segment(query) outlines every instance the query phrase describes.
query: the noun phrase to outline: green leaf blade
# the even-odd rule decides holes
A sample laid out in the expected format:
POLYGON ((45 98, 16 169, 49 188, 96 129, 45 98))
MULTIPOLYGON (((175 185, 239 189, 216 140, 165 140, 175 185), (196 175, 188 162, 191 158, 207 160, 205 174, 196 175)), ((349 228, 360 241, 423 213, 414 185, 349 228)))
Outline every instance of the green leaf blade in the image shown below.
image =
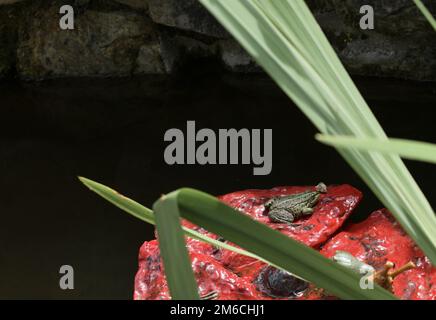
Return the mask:
POLYGON ((421 12, 433 28, 436 32, 436 21, 435 19, 430 12, 425 6, 421 0, 413 0, 416 5, 421 12))
POLYGON ((83 177, 79 177, 80 181, 91 190, 117 207, 125 211, 131 215, 141 220, 150 224, 155 224, 155 219, 153 213, 153 211, 126 197, 122 195, 116 191, 102 184, 89 179, 83 177))
POLYGON ((199 300, 197 284, 191 266, 191 261, 185 243, 183 232, 180 223, 180 219, 177 201, 177 191, 161 197, 153 206, 153 210, 155 214, 156 226, 158 234, 158 240, 160 251, 164 266, 166 278, 172 299, 177 300, 199 300))
POLYGON ((422 161, 436 164, 436 144, 433 144, 424 142, 401 139, 393 139, 385 140, 362 138, 358 138, 346 136, 317 135, 316 139, 322 143, 336 147, 353 148, 368 152, 374 151, 386 154, 394 154, 406 159, 413 160, 422 161))
MULTIPOLYGON (((199 0, 235 38, 293 101, 323 134, 353 136, 357 138, 375 138, 386 141, 387 136, 344 68, 307 6, 303 0, 281 0, 280 2, 267 0, 239 1, 213 0, 199 0)), ((432 262, 436 266, 436 219, 433 209, 408 170, 398 155, 368 153, 361 150, 337 148, 340 153, 396 218, 406 231, 420 247, 432 262)))
MULTIPOLYGON (((80 181, 91 190, 103 198, 134 217, 153 225, 156 225, 154 214, 152 210, 143 206, 140 204, 112 189, 102 184, 83 177, 79 177, 80 181)), ((256 259, 263 260, 263 259, 247 251, 213 239, 207 236, 189 228, 183 227, 185 234, 190 237, 230 251, 256 259)))

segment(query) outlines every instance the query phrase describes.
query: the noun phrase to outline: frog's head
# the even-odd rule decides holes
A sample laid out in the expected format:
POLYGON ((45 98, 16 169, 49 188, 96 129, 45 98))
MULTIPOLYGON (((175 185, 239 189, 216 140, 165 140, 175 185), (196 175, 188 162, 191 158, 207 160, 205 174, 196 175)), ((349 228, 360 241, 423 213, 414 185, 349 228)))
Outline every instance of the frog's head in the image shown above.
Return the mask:
POLYGON ((320 193, 327 193, 327 187, 324 183, 320 182, 316 187, 316 191, 320 193))

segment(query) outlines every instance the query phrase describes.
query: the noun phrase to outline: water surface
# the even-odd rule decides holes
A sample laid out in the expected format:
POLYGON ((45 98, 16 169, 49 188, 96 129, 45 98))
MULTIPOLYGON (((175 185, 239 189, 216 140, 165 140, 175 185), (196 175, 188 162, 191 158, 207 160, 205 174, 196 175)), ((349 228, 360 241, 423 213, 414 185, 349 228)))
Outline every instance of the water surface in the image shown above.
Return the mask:
MULTIPOLYGON (((12 82, 0 84, 0 298, 75 298, 128 299, 132 297, 134 275, 136 271, 138 249, 143 241, 153 238, 153 228, 123 213, 83 187, 75 177, 81 175, 102 182, 149 206, 162 194, 184 186, 198 188, 213 194, 221 194, 245 188, 268 188, 279 185, 315 184, 320 181, 328 183, 350 183, 364 192, 365 198, 353 217, 356 221, 382 206, 335 151, 314 141, 315 129, 300 111, 267 78, 260 76, 233 76, 217 73, 197 73, 189 77, 153 77, 117 80, 71 80, 53 81, 36 84, 12 82), (185 128, 187 120, 195 120, 198 128, 273 128, 273 170, 270 176, 252 176, 252 166, 168 166, 163 162, 164 132, 171 127, 185 128), (70 263, 75 269, 75 290, 63 291, 58 288, 59 266, 70 263)), ((436 93, 435 85, 387 80, 357 79, 358 86, 390 136, 419 139, 436 143, 436 132, 434 128, 436 93)), ((432 204, 436 206, 435 166, 408 161, 409 167, 432 204)))

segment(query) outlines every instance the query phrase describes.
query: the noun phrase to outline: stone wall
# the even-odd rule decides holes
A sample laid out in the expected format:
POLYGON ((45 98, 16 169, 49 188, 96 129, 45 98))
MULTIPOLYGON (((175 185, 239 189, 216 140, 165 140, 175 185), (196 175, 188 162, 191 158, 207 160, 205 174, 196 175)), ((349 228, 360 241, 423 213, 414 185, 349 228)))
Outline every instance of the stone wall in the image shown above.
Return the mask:
MULTIPOLYGON (((223 68, 235 72, 260 72, 259 68, 247 54, 196 0, 73 0, 69 1, 53 0, 0 0, 0 77, 16 76, 22 79, 35 80, 64 77, 121 77, 135 75, 173 73, 188 62, 198 59, 209 59, 220 64, 223 68), (59 9, 62 4, 73 4, 76 13, 75 30, 63 31, 59 29, 59 9)), ((410 0, 308 0, 312 10, 349 71, 353 74, 421 80, 436 80, 436 34, 410 0), (376 30, 362 31, 359 27, 359 7, 364 4, 373 4, 376 14, 376 30)), ((432 12, 436 13, 436 0, 426 0, 426 4, 432 12)))

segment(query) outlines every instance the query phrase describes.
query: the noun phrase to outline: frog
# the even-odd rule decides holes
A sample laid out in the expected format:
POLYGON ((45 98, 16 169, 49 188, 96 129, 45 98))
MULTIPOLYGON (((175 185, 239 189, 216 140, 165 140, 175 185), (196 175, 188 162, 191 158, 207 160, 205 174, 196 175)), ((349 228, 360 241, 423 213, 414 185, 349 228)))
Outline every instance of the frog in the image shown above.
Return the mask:
POLYGON ((309 190, 299 193, 290 195, 274 197, 265 202, 264 206, 268 211, 268 217, 273 222, 291 224, 297 219, 303 216, 312 214, 321 194, 327 192, 327 186, 321 182, 315 187, 315 190, 309 190))

